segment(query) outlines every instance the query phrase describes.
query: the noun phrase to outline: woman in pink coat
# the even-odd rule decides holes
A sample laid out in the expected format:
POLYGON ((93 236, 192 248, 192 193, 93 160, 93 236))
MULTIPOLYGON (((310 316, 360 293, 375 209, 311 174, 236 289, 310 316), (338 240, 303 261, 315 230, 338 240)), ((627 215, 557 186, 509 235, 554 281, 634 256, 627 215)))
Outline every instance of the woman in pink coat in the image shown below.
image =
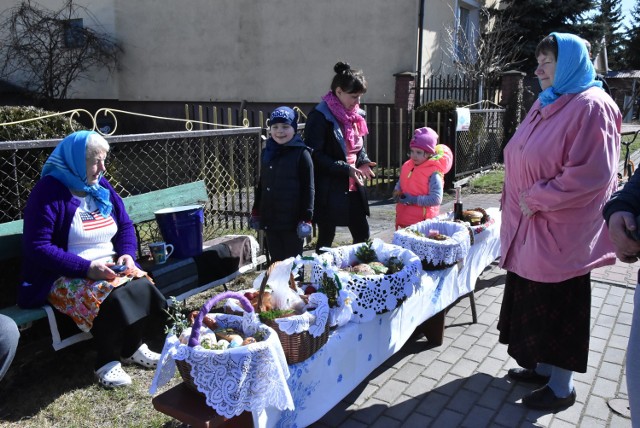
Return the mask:
POLYGON ((508 271, 498 327, 500 343, 508 344, 508 352, 521 367, 509 369, 508 374, 513 380, 539 384, 539 388, 523 398, 523 404, 530 408, 553 411, 573 405, 576 398, 572 372, 586 372, 589 347, 591 293, 590 271, 597 267, 614 263, 615 257, 601 214, 603 206, 616 187, 621 115, 617 106, 595 79, 595 71, 582 38, 570 34, 552 33, 540 42, 536 50, 538 65, 536 73, 543 91, 505 148, 505 182, 502 197, 501 266, 508 271))

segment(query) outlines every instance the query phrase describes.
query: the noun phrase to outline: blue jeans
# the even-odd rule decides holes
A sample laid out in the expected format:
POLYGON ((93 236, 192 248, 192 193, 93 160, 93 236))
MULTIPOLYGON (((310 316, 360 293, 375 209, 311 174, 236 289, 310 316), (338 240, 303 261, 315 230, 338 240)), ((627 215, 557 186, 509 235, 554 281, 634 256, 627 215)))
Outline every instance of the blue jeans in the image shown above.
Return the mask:
POLYGON ((634 308, 627 352, 626 370, 626 374, 629 403, 631 414, 632 426, 635 428, 640 428, 640 292, 637 287, 634 296, 634 308))
POLYGON ((9 317, 0 314, 0 380, 3 378, 12 362, 16 352, 20 335, 18 328, 14 321, 9 317))

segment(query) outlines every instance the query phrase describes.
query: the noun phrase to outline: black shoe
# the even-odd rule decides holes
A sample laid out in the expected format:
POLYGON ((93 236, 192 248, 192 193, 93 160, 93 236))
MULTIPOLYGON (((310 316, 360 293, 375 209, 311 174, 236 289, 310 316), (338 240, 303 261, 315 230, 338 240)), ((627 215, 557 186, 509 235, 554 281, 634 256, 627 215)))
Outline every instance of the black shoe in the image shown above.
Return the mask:
POLYGON ((508 369, 508 376, 512 379, 516 381, 538 384, 545 385, 549 380, 550 376, 541 375, 535 372, 535 370, 518 367, 516 368, 508 369))
POLYGON ((522 399, 523 404, 530 409, 555 411, 564 409, 573 405, 576 400, 576 392, 574 388, 568 396, 563 398, 557 397, 549 386, 545 384, 545 386, 534 391, 522 399))

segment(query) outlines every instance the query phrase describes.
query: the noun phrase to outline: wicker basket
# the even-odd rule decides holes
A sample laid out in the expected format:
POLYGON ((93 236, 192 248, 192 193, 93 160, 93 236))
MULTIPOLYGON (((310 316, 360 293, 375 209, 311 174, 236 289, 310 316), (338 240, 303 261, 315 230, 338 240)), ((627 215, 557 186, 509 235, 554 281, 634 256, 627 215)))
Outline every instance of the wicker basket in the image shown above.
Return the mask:
POLYGON ((390 274, 359 275, 343 270, 360 262, 356 254, 361 247, 366 244, 362 243, 333 248, 319 256, 319 260, 314 266, 312 275, 314 282, 319 283, 325 272, 331 276, 337 275, 343 289, 353 294, 353 299, 351 303, 353 313, 350 321, 360 323, 372 321, 376 315, 383 314, 396 308, 408 297, 414 294, 420 285, 420 259, 409 250, 398 246, 386 243, 376 237, 371 244, 379 261, 386 264, 392 256, 399 259, 404 266, 401 270, 390 274))
MULTIPOLYGON (((254 309, 246 297, 239 293, 229 291, 217 295, 208 300, 203 306, 195 319, 191 330, 191 334, 188 341, 188 347, 194 347, 199 345, 200 328, 204 318, 217 303, 226 298, 233 298, 239 300, 245 311, 250 312, 254 312, 254 309)), ((192 368, 189 362, 181 360, 175 360, 176 365, 181 376, 185 384, 191 389, 204 396, 198 389, 191 374, 192 368)))
POLYGON ((442 270, 453 266, 459 261, 464 259, 469 251, 472 233, 466 223, 441 220, 436 218, 422 221, 403 229, 395 230, 392 242, 414 252, 421 260, 423 270, 427 271, 442 270), (427 235, 431 229, 435 229, 447 236, 447 240, 439 241, 427 238, 427 235))
MULTIPOLYGON (((260 319, 263 323, 274 329, 277 334, 283 348, 288 365, 299 363, 307 359, 317 351, 327 342, 329 334, 329 324, 327 321, 323 334, 315 338, 309 331, 304 331, 300 333, 288 334, 280 330, 278 323, 273 320, 268 320, 260 319)), ((265 311, 262 301, 269 275, 278 262, 274 262, 267 270, 260 286, 256 311, 258 313, 265 311)), ((291 288, 295 290, 295 280, 292 274, 290 274, 289 282, 291 288)))

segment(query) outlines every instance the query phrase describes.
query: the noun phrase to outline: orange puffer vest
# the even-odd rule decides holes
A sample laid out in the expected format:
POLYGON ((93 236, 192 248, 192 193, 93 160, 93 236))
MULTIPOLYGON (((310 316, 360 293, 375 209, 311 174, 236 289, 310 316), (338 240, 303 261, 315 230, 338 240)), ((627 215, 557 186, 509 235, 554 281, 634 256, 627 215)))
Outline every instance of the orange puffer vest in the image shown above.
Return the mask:
MULTIPOLYGON (((429 194, 429 181, 432 174, 438 172, 444 175, 451 169, 453 162, 453 155, 451 151, 447 146, 440 144, 436 146, 436 155, 426 161, 419 166, 415 166, 412 160, 406 161, 401 168, 400 181, 400 187, 402 192, 414 196, 426 195, 429 194)), ((406 205, 399 202, 396 206, 396 228, 408 226, 424 220, 436 217, 439 213, 440 205, 430 206, 406 205)))

